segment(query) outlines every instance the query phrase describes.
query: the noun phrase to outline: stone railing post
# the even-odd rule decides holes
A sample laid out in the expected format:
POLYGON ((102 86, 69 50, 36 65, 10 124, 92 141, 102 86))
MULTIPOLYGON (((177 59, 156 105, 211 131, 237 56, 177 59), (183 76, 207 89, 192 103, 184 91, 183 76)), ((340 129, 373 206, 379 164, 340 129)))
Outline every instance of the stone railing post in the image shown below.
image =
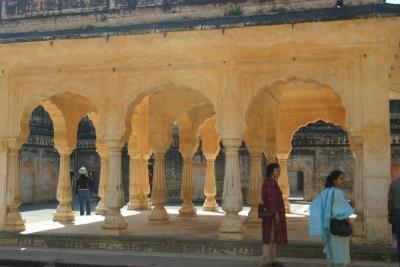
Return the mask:
POLYGON ((211 155, 205 154, 205 156, 207 160, 206 173, 205 184, 204 193, 206 197, 206 199, 203 205, 203 210, 206 211, 218 211, 218 205, 215 198, 216 196, 217 191, 216 187, 215 170, 215 161, 216 157, 215 155, 211 155))
POLYGON ((105 230, 112 234, 119 234, 121 230, 127 228, 127 224, 122 215, 120 210, 124 204, 123 199, 123 195, 121 173, 121 154, 122 142, 119 140, 107 140, 106 144, 108 148, 109 154, 109 165, 108 178, 106 188, 105 206, 107 210, 105 212, 105 219, 101 227, 105 230))
POLYGON ((22 219, 19 209, 21 202, 21 185, 19 157, 19 145, 15 142, 9 142, 8 147, 8 159, 7 186, 7 193, 6 200, 7 212, 5 222, 4 230, 7 232, 21 232, 25 230, 25 220, 22 219))
POLYGON ((70 171, 70 155, 72 151, 69 147, 58 147, 57 149, 59 153, 60 157, 60 164, 58 181, 57 190, 57 199, 59 203, 55 213, 53 215, 53 220, 63 222, 72 222, 75 218, 72 209, 71 204, 72 198, 71 179, 69 169, 70 171))
POLYGON ((226 157, 225 168, 224 182, 222 198, 222 209, 226 212, 223 221, 219 230, 220 231, 219 235, 220 239, 242 239, 243 235, 243 223, 238 213, 242 210, 243 202, 239 164, 239 147, 241 144, 241 139, 237 138, 229 138, 225 139, 222 139, 225 147, 225 153, 226 157))
POLYGON ((169 217, 165 208, 165 204, 167 199, 167 192, 165 172, 164 159, 165 151, 154 151, 154 172, 153 177, 152 200, 154 207, 150 214, 148 218, 150 223, 163 223, 161 224, 169 223, 169 217))
POLYGON ((251 160, 251 164, 249 184, 248 199, 250 207, 251 208, 247 218, 247 225, 252 225, 259 226, 262 220, 258 216, 258 205, 261 201, 261 195, 263 179, 262 174, 261 158, 262 154, 262 148, 259 149, 250 149, 251 160))
POLYGON ((196 216, 196 210, 192 202, 194 195, 193 175, 192 170, 192 154, 187 152, 182 152, 183 156, 184 163, 182 176, 181 191, 181 197, 183 201, 182 205, 179 211, 179 217, 192 217, 196 216))
POLYGON ((101 161, 100 180, 99 189, 99 194, 100 200, 96 208, 95 214, 99 215, 104 215, 106 210, 105 202, 107 189, 107 184, 109 168, 109 157, 108 152, 103 151, 99 151, 99 153, 101 161))
POLYGON ((289 188, 288 173, 287 165, 288 159, 288 154, 279 154, 277 155, 279 166, 280 164, 280 169, 281 173, 278 182, 278 184, 282 192, 286 212, 290 214, 290 204, 288 199, 290 194, 289 188))

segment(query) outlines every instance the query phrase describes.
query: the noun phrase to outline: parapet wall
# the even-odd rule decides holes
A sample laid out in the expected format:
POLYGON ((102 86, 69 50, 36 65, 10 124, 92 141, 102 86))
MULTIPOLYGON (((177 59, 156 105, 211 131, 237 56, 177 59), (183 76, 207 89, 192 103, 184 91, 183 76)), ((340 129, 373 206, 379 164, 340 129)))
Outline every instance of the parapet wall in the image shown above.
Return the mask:
MULTIPOLYGON (((43 32, 73 29, 81 29, 97 27, 111 27, 135 24, 153 23, 165 21, 177 21, 200 18, 214 18, 232 16, 246 16, 262 14, 272 14, 296 11, 329 8, 334 8, 337 0, 236 0, 232 1, 222 0, 102 0, 95 1, 87 0, 26 0, 20 1, 0 0, 1 4, 0 21, 0 33, 39 32, 43 32)), ((384 2, 384 0, 345 0, 344 5, 349 6, 375 4, 384 2)))

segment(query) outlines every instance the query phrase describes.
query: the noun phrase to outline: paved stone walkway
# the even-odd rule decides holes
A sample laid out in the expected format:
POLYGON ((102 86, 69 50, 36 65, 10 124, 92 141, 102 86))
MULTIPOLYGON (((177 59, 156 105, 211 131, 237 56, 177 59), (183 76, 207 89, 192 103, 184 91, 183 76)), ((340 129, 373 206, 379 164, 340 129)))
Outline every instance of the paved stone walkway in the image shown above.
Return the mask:
MULTIPOLYGON (((198 216, 191 219, 187 219, 178 217, 180 206, 166 206, 167 211, 170 216, 170 224, 160 225, 153 225, 148 223, 148 216, 151 211, 137 211, 127 210, 125 205, 121 210, 122 214, 128 223, 128 228, 125 235, 148 236, 191 236, 195 238, 218 238, 218 230, 221 224, 224 213, 221 209, 217 212, 204 212, 201 206, 196 206, 198 216)), ((22 234, 28 234, 32 233, 41 234, 66 234, 77 233, 93 235, 103 234, 100 226, 105 217, 97 215, 95 215, 93 211, 91 216, 80 216, 78 210, 79 206, 76 200, 73 205, 76 220, 74 224, 61 224, 52 220, 57 204, 57 203, 34 205, 25 205, 21 207, 21 215, 26 221, 26 230, 22 234)), ((308 234, 308 203, 291 204, 292 213, 287 215, 288 219, 288 230, 289 240, 306 241, 312 240, 308 234)), ((260 227, 245 227, 245 239, 261 240, 261 231, 260 227)), ((249 211, 249 207, 244 207, 240 214, 244 221, 249 211)), ((92 202, 92 210, 96 210, 95 209, 97 203, 92 202)))
MULTIPOLYGON (((47 263, 46 266, 51 266, 55 263, 81 264, 91 266, 108 266, 112 267, 116 266, 147 267, 259 267, 259 257, 220 256, 200 255, 183 255, 168 253, 144 253, 115 251, 93 250, 59 249, 30 248, 12 247, 0 247, 0 259, 5 260, 12 260, 29 261, 47 263)), ((286 258, 278 259, 288 267, 326 267, 325 260, 286 258)), ((356 262, 349 266, 361 266, 368 267, 399 266, 395 264, 373 262, 356 262)))

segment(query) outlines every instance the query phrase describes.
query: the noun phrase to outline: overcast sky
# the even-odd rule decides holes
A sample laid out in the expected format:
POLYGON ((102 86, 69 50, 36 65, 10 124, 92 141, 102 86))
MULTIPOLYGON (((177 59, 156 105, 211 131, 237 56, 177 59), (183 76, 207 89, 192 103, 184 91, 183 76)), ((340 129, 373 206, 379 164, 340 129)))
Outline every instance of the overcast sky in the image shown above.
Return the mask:
POLYGON ((391 3, 400 4, 400 0, 386 0, 387 3, 391 3))

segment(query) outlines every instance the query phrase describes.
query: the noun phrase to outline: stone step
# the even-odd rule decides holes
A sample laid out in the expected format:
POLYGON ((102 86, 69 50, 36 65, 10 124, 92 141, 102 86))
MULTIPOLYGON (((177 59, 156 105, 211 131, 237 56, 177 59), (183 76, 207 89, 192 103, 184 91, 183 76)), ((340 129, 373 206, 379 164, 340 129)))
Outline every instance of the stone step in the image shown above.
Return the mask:
MULTIPOLYGON (((35 234, 24 235, 13 233, 0 233, 0 246, 8 246, 50 248, 83 249, 96 249, 116 251, 147 252, 173 253, 205 255, 261 256, 261 245, 260 241, 251 240, 231 241, 225 241, 214 239, 201 239, 188 236, 183 237, 165 236, 150 237, 146 236, 112 236, 90 235, 75 235, 71 234, 65 235, 35 234)), ((351 248, 351 260, 360 261, 393 262, 397 260, 396 249, 390 246, 376 246, 354 245, 351 248)), ((278 249, 278 257, 299 258, 323 259, 322 247, 321 243, 313 242, 294 241, 289 244, 278 249)))

